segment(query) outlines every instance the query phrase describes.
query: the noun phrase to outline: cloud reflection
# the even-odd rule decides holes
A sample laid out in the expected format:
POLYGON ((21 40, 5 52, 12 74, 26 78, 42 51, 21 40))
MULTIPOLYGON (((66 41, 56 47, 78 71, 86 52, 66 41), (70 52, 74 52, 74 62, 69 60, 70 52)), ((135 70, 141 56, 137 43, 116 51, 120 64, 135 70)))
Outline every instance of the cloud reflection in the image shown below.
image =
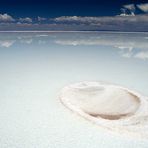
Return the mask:
POLYGON ((55 42, 57 44, 67 46, 107 46, 116 49, 118 49, 120 55, 125 58, 132 58, 132 57, 140 59, 148 59, 148 53, 147 55, 148 45, 147 38, 146 34, 138 33, 132 33, 134 34, 129 33, 125 33, 101 34, 97 33, 99 34, 93 35, 95 36, 81 35, 80 37, 76 36, 76 38, 66 38, 56 39, 55 42))
POLYGON ((143 59, 144 60, 148 59, 148 51, 142 51, 137 53, 133 56, 136 58, 143 59))
POLYGON ((51 32, 40 33, 34 32, 36 33, 20 33, 17 35, 12 33, 11 35, 7 34, 6 34, 0 38, 0 47, 11 47, 14 43, 17 44, 25 44, 23 45, 28 46, 33 42, 38 44, 40 46, 44 45, 50 47, 51 45, 53 46, 57 45, 60 46, 59 49, 62 46, 89 46, 87 47, 93 46, 97 46, 97 49, 102 49, 102 47, 112 48, 111 49, 122 57, 125 58, 135 58, 139 59, 146 60, 148 59, 148 44, 147 40, 148 36, 147 33, 114 33, 92 32, 86 33, 78 32, 74 32, 70 33, 70 32, 65 33, 51 32))
POLYGON ((12 46, 15 42, 15 40, 0 40, 0 46, 2 47, 6 47, 7 48, 12 46))

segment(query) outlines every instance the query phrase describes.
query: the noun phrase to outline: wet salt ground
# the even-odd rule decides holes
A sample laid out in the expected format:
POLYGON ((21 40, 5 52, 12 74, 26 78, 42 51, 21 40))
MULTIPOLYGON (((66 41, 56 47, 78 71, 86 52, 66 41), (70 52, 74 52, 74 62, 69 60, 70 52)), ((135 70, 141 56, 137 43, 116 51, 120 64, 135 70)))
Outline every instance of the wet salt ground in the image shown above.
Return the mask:
POLYGON ((61 90, 64 86, 77 82, 86 80, 105 81, 121 85, 139 92, 144 95, 148 95, 147 89, 148 87, 148 68, 148 45, 147 40, 148 34, 132 33, 133 34, 113 33, 8 33, 1 33, 0 36, 0 115, 0 148, 9 147, 52 147, 61 148, 68 147, 73 148, 78 147, 85 148, 98 148, 98 146, 104 148, 117 147, 126 148, 130 147, 141 148, 146 148, 148 144, 147 139, 138 139, 128 136, 123 136, 118 134, 114 134, 106 130, 96 126, 71 112, 61 105, 58 97, 61 90))

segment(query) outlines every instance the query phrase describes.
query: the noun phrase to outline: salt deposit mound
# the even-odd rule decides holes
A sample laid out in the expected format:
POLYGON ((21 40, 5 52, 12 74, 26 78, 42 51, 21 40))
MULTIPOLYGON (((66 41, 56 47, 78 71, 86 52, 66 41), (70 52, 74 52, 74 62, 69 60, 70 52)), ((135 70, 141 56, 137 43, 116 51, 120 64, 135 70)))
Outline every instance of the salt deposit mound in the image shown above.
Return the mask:
POLYGON ((60 98, 63 104, 71 110, 77 113, 83 117, 93 122, 100 126, 110 130, 128 134, 137 135, 141 137, 148 138, 148 98, 141 95, 126 88, 106 83, 100 82, 81 82, 79 83, 73 84, 66 87, 62 89, 60 96, 60 98))

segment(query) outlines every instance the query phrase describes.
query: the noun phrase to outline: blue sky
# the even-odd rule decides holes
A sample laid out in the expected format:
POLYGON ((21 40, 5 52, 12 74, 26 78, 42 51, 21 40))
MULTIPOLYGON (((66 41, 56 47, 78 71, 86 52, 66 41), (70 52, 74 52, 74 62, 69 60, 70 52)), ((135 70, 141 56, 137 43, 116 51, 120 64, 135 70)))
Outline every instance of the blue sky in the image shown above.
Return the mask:
POLYGON ((111 16, 116 15, 120 13, 120 9, 123 5, 132 4, 136 4, 145 3, 148 1, 146 0, 99 0, 20 0, 1 0, 0 3, 0 12, 3 13, 8 13, 17 17, 25 17, 29 15, 31 17, 35 17, 39 15, 39 16, 46 17, 56 17, 65 15, 68 16, 76 16, 74 15, 83 16, 111 16))
POLYGON ((147 27, 148 21, 147 23, 148 17, 148 4, 147 0, 108 0, 110 1, 104 0, 49 0, 51 1, 45 0, 0 0, 0 30, 105 30, 128 31, 148 31, 147 27))

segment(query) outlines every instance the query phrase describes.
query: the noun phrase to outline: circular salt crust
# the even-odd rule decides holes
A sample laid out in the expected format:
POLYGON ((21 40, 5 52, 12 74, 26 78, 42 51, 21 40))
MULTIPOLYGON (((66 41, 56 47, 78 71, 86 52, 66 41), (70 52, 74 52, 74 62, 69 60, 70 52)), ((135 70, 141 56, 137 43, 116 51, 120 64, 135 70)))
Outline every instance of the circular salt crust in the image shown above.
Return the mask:
POLYGON ((78 114, 87 119, 100 126, 113 131, 117 131, 121 133, 125 133, 134 135, 138 135, 145 138, 148 138, 148 98, 138 93, 123 87, 107 83, 101 82, 91 82, 85 81, 87 82, 81 82, 70 85, 63 88, 60 94, 60 98, 62 103, 67 107, 74 112, 78 113, 78 114))

